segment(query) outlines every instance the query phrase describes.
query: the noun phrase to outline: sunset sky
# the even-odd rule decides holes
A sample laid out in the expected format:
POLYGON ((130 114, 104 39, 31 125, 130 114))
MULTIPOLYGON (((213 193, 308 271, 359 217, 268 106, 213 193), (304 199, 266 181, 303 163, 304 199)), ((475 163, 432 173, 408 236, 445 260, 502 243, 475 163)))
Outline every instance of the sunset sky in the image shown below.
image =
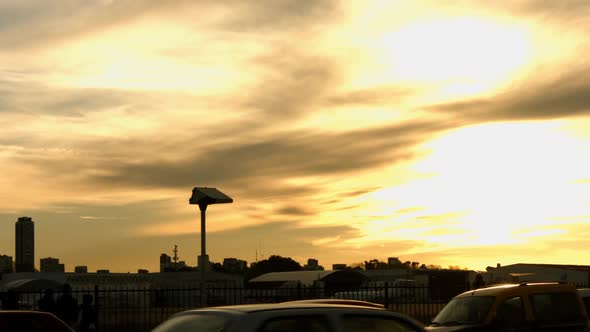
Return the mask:
POLYGON ((176 243, 181 260, 195 266, 200 248, 199 208, 187 203, 194 186, 216 187, 233 198, 235 203, 208 208, 208 249, 212 262, 233 256, 250 262, 274 254, 291 257, 301 263, 312 257, 329 269, 333 263, 353 263, 393 256, 428 264, 457 265, 478 270, 497 263, 565 263, 590 265, 590 149, 590 2, 585 0, 555 1, 444 1, 226 0, 1 0, 0 9, 0 254, 14 256, 14 224, 20 215, 34 218, 36 235, 35 266, 42 257, 58 257, 70 272, 76 264, 115 272, 158 271, 160 253, 171 254, 176 243))

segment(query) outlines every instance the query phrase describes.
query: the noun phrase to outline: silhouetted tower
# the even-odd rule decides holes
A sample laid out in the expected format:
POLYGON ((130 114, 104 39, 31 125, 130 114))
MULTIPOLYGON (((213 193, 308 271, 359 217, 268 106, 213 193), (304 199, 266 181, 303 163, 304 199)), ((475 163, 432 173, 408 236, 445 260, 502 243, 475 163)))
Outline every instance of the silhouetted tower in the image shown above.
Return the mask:
POLYGON ((175 270, 177 269, 177 265, 178 257, 177 252, 178 254, 178 248, 176 244, 174 247, 173 253, 174 252, 173 260, 174 262, 174 266, 175 270))
POLYGON ((16 255, 15 268, 16 272, 34 272, 34 223, 30 217, 20 217, 15 224, 15 257, 16 255))

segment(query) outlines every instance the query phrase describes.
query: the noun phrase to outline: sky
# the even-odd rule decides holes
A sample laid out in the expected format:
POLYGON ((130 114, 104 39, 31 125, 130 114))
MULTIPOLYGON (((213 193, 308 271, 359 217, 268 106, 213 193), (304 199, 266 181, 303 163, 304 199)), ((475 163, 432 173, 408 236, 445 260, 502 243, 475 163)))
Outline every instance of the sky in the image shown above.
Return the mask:
POLYGON ((35 223, 35 259, 57 256, 70 272, 78 265, 115 272, 158 271, 160 253, 171 254, 177 244, 179 259, 195 266, 200 248, 200 223, 198 207, 188 203, 193 187, 216 187, 234 199, 234 204, 212 205, 207 212, 207 251, 215 263, 231 256, 252 262, 274 254, 291 257, 303 264, 312 257, 324 266, 390 257, 444 266, 455 265, 483 271, 489 265, 519 263, 590 264, 590 61, 586 55, 590 50, 590 2, 585 0, 472 2, 348 0, 227 0, 2 0, 0 10, 0 253, 14 257, 14 224, 19 216, 31 216, 35 223))

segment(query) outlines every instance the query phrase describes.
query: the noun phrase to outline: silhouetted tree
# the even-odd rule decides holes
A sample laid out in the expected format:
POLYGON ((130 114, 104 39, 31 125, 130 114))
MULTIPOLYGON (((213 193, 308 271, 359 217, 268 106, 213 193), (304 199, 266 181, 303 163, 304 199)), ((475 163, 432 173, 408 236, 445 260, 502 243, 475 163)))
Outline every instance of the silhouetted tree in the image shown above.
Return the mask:
POLYGON ((428 268, 425 264, 421 264, 420 268, 418 269, 423 270, 427 270, 428 268))
POLYGON ((361 263, 353 263, 346 267, 346 270, 365 270, 365 266, 364 262, 359 262, 361 263))
POLYGON ((249 280, 266 273, 275 272, 302 271, 302 267, 300 264, 289 257, 284 257, 277 255, 271 255, 268 259, 260 261, 253 265, 246 273, 246 280, 249 280))
POLYGON ((399 268, 403 267, 403 263, 401 261, 398 257, 390 257, 392 258, 388 258, 388 264, 390 268, 399 268))
POLYGON ((418 262, 412 262, 411 264, 411 268, 414 269, 418 269, 420 265, 420 263, 418 262))
POLYGON ((387 263, 380 261, 377 259, 371 259, 373 260, 365 261, 364 264, 365 270, 384 270, 389 268, 389 266, 387 263))
POLYGON ((219 263, 212 263, 211 265, 212 271, 216 272, 225 273, 225 268, 224 270, 223 264, 219 263))
POLYGON ((411 267, 411 262, 409 261, 407 261, 403 263, 403 267, 407 269, 410 269, 411 267))
POLYGON ((449 265, 448 268, 450 270, 467 270, 467 268, 464 268, 459 265, 449 265))

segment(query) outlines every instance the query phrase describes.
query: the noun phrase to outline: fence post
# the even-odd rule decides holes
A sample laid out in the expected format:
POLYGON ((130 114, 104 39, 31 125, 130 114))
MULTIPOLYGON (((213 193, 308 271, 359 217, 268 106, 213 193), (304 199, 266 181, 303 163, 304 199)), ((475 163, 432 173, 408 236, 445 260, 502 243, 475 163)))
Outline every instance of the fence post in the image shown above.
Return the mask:
POLYGON ((99 316, 100 318, 99 311, 99 287, 97 283, 94 287, 94 295, 95 315, 96 322, 95 323, 97 330, 99 329, 99 316))
POLYGON ((389 290, 388 284, 387 280, 384 284, 384 305, 387 310, 389 306, 389 290))

